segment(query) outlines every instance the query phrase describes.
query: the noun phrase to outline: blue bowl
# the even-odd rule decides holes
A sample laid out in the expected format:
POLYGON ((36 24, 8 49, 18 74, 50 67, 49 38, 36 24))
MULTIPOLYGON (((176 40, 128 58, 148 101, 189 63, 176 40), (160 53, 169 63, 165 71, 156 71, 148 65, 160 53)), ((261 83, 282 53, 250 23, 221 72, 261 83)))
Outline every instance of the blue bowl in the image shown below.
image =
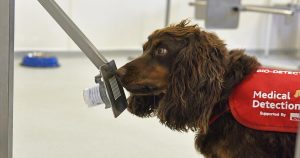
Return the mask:
POLYGON ((46 56, 45 54, 41 53, 29 53, 29 54, 23 57, 22 64, 23 66, 34 67, 44 67, 42 68, 59 67, 58 60, 55 56, 46 56))

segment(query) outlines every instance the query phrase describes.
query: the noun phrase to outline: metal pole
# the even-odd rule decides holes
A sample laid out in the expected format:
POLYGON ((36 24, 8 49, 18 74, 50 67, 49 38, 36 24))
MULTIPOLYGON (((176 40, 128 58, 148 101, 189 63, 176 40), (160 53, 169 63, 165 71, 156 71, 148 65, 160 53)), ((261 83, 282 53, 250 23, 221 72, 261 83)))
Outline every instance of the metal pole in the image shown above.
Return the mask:
POLYGON ((273 16, 274 15, 271 14, 267 15, 267 20, 266 27, 267 25, 266 33, 266 37, 264 51, 264 55, 267 56, 270 54, 270 46, 271 36, 272 26, 273 16))
POLYGON ((287 9, 283 9, 275 8, 268 6, 263 6, 247 5, 243 5, 245 6, 241 6, 237 8, 233 8, 236 10, 236 9, 240 11, 250 11, 255 12, 268 13, 275 14, 288 15, 292 15, 296 12, 293 10, 287 9))
MULTIPOLYGON (((272 14, 268 14, 267 16, 267 20, 266 27, 267 25, 266 32, 266 37, 264 51, 265 56, 268 56, 270 52, 270 46, 271 36, 272 26, 273 16, 272 14)), ((268 0, 267 3, 267 5, 271 5, 272 1, 273 0, 268 0)))
POLYGON ((89 40, 83 33, 58 5, 54 0, 38 0, 40 3, 47 11, 56 21, 64 30, 69 36, 86 55, 93 63, 99 70, 101 68, 100 67, 108 62, 103 55, 100 54, 98 50, 89 40))
POLYGON ((171 0, 167 0, 166 3, 166 13, 165 17, 166 15, 165 20, 165 26, 167 27, 169 24, 170 18, 170 14, 171 0))
POLYGON ((189 2, 189 5, 192 6, 206 6, 207 5, 207 1, 205 0, 201 0, 199 1, 193 2, 189 2))
POLYGON ((12 158, 12 144, 13 122, 13 68, 14 62, 13 58, 14 48, 14 4, 15 0, 0 0, 0 158, 12 158))

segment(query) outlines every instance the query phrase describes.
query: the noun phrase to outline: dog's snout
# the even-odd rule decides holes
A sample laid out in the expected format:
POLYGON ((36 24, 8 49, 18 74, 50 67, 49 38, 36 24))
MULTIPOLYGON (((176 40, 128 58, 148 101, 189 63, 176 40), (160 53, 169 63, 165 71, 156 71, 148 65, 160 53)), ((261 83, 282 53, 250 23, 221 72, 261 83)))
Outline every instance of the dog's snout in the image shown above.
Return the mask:
POLYGON ((119 68, 116 72, 116 76, 121 79, 126 75, 127 70, 124 68, 119 68))

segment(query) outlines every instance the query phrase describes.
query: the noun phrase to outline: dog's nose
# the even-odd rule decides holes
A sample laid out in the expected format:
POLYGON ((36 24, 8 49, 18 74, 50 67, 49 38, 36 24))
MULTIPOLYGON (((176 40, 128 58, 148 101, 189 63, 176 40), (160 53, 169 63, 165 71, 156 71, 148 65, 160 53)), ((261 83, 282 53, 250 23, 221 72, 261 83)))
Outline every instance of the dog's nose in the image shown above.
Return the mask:
POLYGON ((119 68, 116 72, 116 76, 121 79, 126 75, 127 70, 126 69, 121 67, 122 68, 119 68))

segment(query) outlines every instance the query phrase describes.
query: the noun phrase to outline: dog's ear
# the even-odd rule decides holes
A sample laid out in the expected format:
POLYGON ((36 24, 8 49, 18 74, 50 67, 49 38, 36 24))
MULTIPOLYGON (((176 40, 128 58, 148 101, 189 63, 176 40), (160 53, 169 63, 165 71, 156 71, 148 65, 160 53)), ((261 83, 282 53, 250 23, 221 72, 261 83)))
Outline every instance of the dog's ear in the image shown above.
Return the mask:
POLYGON ((181 131, 194 130, 198 130, 200 127, 203 132, 206 132, 211 114, 215 104, 218 102, 221 94, 225 69, 225 54, 227 54, 227 50, 224 43, 216 35, 202 31, 196 26, 192 27, 197 29, 186 35, 186 45, 177 55, 172 65, 170 73, 169 83, 166 94, 158 108, 157 115, 163 124, 165 124, 172 129, 181 131))
POLYGON ((146 96, 130 95, 130 97, 128 99, 128 106, 127 108, 129 112, 140 117, 151 117, 155 115, 155 110, 157 109, 158 103, 159 102, 161 97, 159 96, 153 96, 155 95, 150 96, 146 96))

